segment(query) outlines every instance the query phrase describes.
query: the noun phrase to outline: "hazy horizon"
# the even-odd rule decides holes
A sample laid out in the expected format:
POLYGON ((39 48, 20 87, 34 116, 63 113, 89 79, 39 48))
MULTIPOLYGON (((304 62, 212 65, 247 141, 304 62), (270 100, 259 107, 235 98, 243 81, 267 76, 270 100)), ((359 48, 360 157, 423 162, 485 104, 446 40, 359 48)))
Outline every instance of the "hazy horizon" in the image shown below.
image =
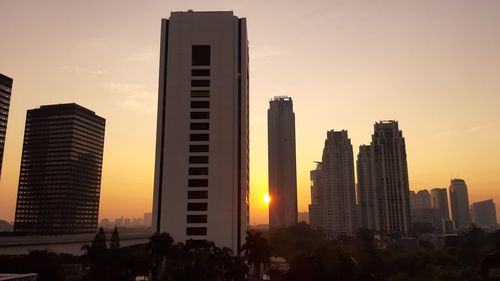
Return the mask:
POLYGON ((0 1, 0 72, 14 79, 0 186, 0 219, 13 220, 15 210, 26 110, 48 104, 74 102, 90 109, 106 119, 104 157, 101 190, 100 218, 139 217, 152 209, 160 28, 160 19, 169 17, 171 11, 202 10, 233 10, 236 16, 247 18, 250 47, 250 179, 251 224, 268 223, 267 206, 261 198, 267 190, 267 111, 271 97, 285 95, 293 98, 296 126, 298 193, 299 212, 305 212, 310 201, 309 172, 320 159, 327 130, 348 129, 356 157, 359 144, 369 144, 375 121, 392 119, 397 120, 406 140, 410 186, 414 190, 448 187, 451 178, 463 178, 469 186, 470 203, 491 198, 500 203, 500 146, 500 35, 498 31, 500 2, 496 1, 342 1, 255 1, 240 3, 229 1, 151 1, 146 3, 132 0, 88 1, 0 1))

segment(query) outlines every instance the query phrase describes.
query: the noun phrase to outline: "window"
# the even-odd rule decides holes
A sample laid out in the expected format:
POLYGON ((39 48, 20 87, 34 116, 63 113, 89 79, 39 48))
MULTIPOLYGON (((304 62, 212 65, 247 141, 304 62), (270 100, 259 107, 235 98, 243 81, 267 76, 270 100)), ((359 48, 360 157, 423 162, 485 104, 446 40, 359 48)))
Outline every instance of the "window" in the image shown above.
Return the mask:
POLYGON ((210 69, 192 69, 191 74, 193 76, 210 76, 210 69))
POLYGON ((191 86, 194 87, 210 87, 210 80, 191 80, 191 86))
POLYGON ((187 206, 188 211, 207 211, 208 204, 206 203, 188 203, 187 206))
POLYGON ((187 223, 207 223, 207 215, 187 215, 187 223))
POLYGON ((207 240, 203 239, 190 239, 186 241, 186 246, 189 248, 202 248, 206 246, 207 240))
POLYGON ((205 227, 190 227, 186 228, 186 235, 191 236, 202 236, 207 235, 207 228, 205 227))
POLYGON ((192 120, 193 119, 209 119, 209 112, 191 112, 190 116, 192 120))
POLYGON ((188 191, 188 199, 208 199, 208 191, 188 191))
POLYGON ((190 134, 190 141, 209 141, 209 134, 190 134))
POLYGON ((188 182, 188 187, 208 187, 208 179, 189 179, 188 182))
POLYGON ((191 108, 209 108, 209 103, 210 105, 209 101, 191 101, 191 108))
POLYGON ((208 152, 209 150, 209 146, 207 145, 190 145, 190 152, 208 152))
POLYGON ((210 92, 207 90, 192 90, 191 93, 191 97, 210 97, 210 92))
POLYGON ((209 130, 209 123, 190 123, 190 130, 209 130))
POLYGON ((189 175, 208 175, 208 167, 196 167, 194 168, 189 168, 189 175))
POLYGON ((208 156, 190 156, 189 159, 189 163, 192 164, 207 164, 208 162, 208 156))
POLYGON ((210 64, 210 45, 193 45, 192 48, 192 65, 195 66, 209 66, 210 64))

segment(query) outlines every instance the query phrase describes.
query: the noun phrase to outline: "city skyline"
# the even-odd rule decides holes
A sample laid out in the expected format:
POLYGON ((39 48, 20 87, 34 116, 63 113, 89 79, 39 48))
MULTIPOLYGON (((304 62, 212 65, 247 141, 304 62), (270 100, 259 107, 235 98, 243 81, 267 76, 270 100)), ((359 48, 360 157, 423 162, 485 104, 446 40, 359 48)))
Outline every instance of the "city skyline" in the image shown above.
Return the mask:
POLYGON ((314 7, 296 2, 285 12, 276 3, 256 8, 222 1, 208 4, 192 2, 185 4, 177 1, 167 5, 158 1, 139 11, 132 1, 101 3, 90 1, 89 6, 81 7, 74 3, 48 2, 44 4, 33 2, 30 6, 12 2, 2 4, 0 24, 5 27, 4 42, 0 47, 0 72, 15 79, 0 191, 0 219, 13 220, 21 155, 22 131, 26 109, 49 103, 77 102, 107 117, 107 136, 105 147, 100 217, 132 216, 151 211, 152 199, 156 118, 155 114, 159 44, 159 21, 174 10, 234 10, 238 16, 250 18, 249 31, 251 38, 250 69, 252 98, 250 104, 251 224, 267 222, 267 205, 260 200, 267 188, 267 158, 265 126, 265 113, 268 99, 277 94, 285 94, 294 97, 297 120, 297 166, 299 211, 307 210, 309 202, 309 172, 320 157, 324 131, 337 127, 348 128, 356 154, 359 144, 368 143, 372 124, 377 120, 396 119, 403 126, 407 142, 410 190, 445 186, 451 178, 460 177, 468 181, 470 202, 491 198, 499 201, 500 169, 496 163, 500 150, 495 144, 499 141, 500 114, 497 110, 499 85, 495 82, 498 75, 500 37, 496 31, 499 20, 492 11, 498 10, 498 2, 479 5, 453 1, 433 7, 429 4, 414 2, 397 5, 359 5, 348 3, 319 1, 314 7), (303 16, 316 18, 306 24, 297 19, 303 16), (346 18, 344 14, 355 15, 356 21, 346 18), (113 9, 120 5, 118 13, 113 9))

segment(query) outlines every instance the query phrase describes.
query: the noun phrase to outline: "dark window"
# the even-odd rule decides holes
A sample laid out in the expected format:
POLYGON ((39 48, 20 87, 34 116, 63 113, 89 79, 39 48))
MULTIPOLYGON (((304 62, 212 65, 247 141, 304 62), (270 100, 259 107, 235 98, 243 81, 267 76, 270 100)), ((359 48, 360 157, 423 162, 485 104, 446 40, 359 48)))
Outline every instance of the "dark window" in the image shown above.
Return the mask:
POLYGON ((191 86, 194 87, 210 87, 210 80, 192 80, 191 82, 191 86))
POLYGON ((191 74, 193 76, 210 76, 210 69, 192 69, 191 74))
POLYGON ((188 199, 208 199, 208 191, 188 191, 188 199))
POLYGON ((187 215, 187 223, 207 223, 207 215, 187 215))
POLYGON ((189 179, 188 182, 188 187, 208 187, 208 179, 189 179))
POLYGON ((188 203, 187 206, 188 211, 207 211, 207 208, 208 204, 206 203, 188 203))
POLYGON ((209 141, 209 134, 190 134, 190 141, 209 141))
POLYGON ((210 45, 193 45, 192 48, 192 65, 195 66, 209 66, 210 64, 210 45))
POLYGON ((193 119, 209 119, 209 112, 191 112, 190 116, 192 120, 193 119))
POLYGON ((191 108, 209 108, 210 103, 208 102, 210 101, 191 101, 191 108))
POLYGON ((193 130, 209 130, 209 123, 190 123, 190 129, 193 130))
POLYGON ((208 175, 208 167, 196 167, 194 168, 189 168, 189 175, 208 175))
POLYGON ((208 156, 190 156, 189 159, 189 163, 194 164, 207 164, 208 162, 208 156))
POLYGON ((210 91, 206 90, 192 90, 191 93, 191 97, 210 97, 210 91))
POLYGON ((207 228, 205 227, 190 227, 186 228, 186 235, 191 236, 202 236, 207 234, 207 228))
POLYGON ((190 145, 190 152, 208 152, 209 150, 209 146, 207 145, 190 145))
POLYGON ((207 243, 207 240, 203 239, 190 239, 186 241, 186 246, 191 249, 194 248, 202 248, 206 247, 207 243))

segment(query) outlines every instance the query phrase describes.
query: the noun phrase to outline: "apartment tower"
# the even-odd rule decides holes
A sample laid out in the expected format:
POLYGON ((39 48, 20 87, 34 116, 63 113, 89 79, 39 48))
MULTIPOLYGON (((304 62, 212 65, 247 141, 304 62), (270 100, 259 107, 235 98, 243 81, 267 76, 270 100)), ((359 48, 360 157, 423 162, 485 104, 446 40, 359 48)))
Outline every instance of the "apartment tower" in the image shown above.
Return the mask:
POLYGON ((20 232, 42 234, 54 234, 96 232, 98 220, 100 189, 105 127, 105 120, 89 110, 76 104, 45 105, 27 112, 17 202, 14 227, 14 232, 20 232))
POLYGON ((382 121, 374 124, 374 133, 372 137, 371 147, 372 167, 375 188, 377 195, 377 205, 376 209, 379 222, 378 230, 384 235, 396 237, 407 237, 411 231, 410 210, 409 187, 407 161, 405 141, 402 132, 399 128, 397 121, 382 121))
POLYGON ((311 173, 313 177, 313 187, 322 189, 320 190, 313 190, 315 196, 319 195, 322 197, 317 199, 313 198, 312 210, 318 212, 316 208, 320 207, 321 212, 323 215, 322 222, 322 226, 316 228, 322 228, 330 239, 342 235, 346 235, 351 236, 355 234, 358 228, 357 221, 357 213, 355 193, 354 167, 352 146, 346 130, 338 131, 331 130, 327 132, 327 138, 325 141, 321 165, 318 165, 318 169, 311 173))
POLYGON ((291 97, 275 97, 270 102, 270 107, 268 110, 268 163, 269 193, 272 199, 269 206, 269 224, 270 228, 286 227, 297 224, 297 188, 296 165, 295 126, 295 116, 293 110, 293 105, 291 97))
POLYGON ((13 79, 4 75, 0 73, 0 177, 1 177, 3 158, 4 151, 7 126, 8 116, 9 112, 11 95, 13 82, 13 79))
POLYGON ((249 187, 248 66, 248 45, 245 19, 234 16, 232 12, 187 12, 172 12, 169 19, 162 19, 158 108, 153 215, 153 231, 170 233, 176 241, 195 243, 199 241, 210 240, 221 246, 230 247, 237 255, 244 240, 249 220, 249 187))

